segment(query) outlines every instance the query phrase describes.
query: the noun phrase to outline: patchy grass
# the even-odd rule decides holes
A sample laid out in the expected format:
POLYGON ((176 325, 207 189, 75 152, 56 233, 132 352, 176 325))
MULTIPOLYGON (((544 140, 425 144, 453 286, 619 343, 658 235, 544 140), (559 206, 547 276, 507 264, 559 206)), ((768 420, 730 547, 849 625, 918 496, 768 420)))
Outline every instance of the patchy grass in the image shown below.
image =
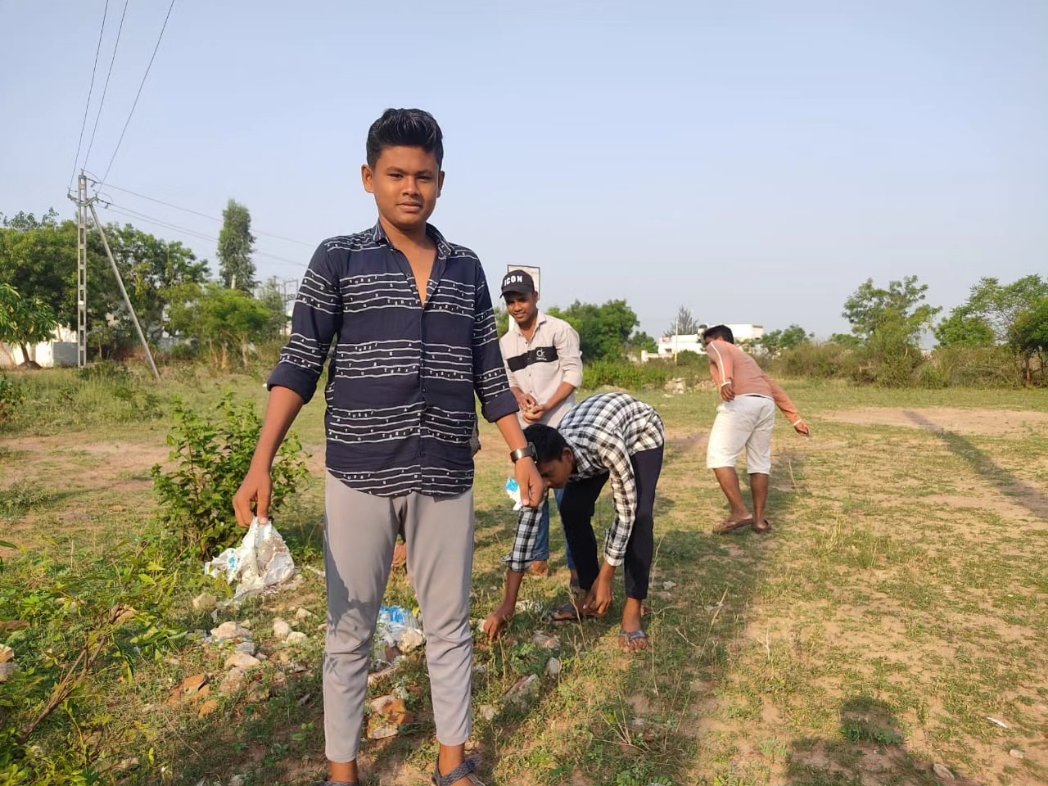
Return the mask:
MULTIPOLYGON (((524 581, 522 607, 505 638, 491 646, 477 637, 474 706, 478 710, 473 739, 488 782, 574 786, 937 783, 931 764, 947 765, 960 783, 1039 784, 1048 781, 1048 567, 1042 557, 1048 545, 1048 445, 1031 423, 1048 411, 1044 391, 895 391, 787 381, 786 386, 814 427, 813 439, 800 439, 780 420, 776 434, 769 536, 710 534, 725 506, 705 463, 705 439, 714 414, 713 393, 641 394, 664 414, 669 444, 656 512, 657 550, 647 624, 655 644, 649 652, 629 658, 615 646, 621 585, 609 620, 555 628, 544 619, 549 608, 568 599, 562 536, 554 525, 552 577, 524 581), (522 676, 544 673, 549 654, 531 641, 538 630, 559 637, 562 671, 523 703, 505 703, 502 698, 522 676)), ((320 686, 325 589, 321 578, 306 568, 298 588, 246 605, 237 618, 250 620, 269 662, 240 693, 220 697, 218 709, 201 719, 194 706, 167 706, 169 692, 185 677, 203 672, 220 681, 226 653, 201 645, 192 633, 213 627, 211 616, 193 611, 188 600, 204 588, 220 591, 189 561, 154 571, 151 581, 178 573, 164 602, 166 629, 185 632, 148 658, 133 659, 133 680, 118 671, 102 675, 81 728, 57 721, 42 741, 43 747, 71 745, 102 771, 101 782, 198 784, 246 775, 246 784, 314 782, 323 770, 320 686), (299 607, 314 615, 296 625, 309 639, 287 664, 268 630, 274 615, 290 619, 299 607)), ((0 451, 0 521, 24 553, 4 551, 0 587, 41 586, 40 553, 75 596, 80 566, 101 564, 120 553, 120 541, 147 531, 155 509, 147 469, 166 452, 167 415, 176 396, 198 407, 211 407, 225 389, 262 403, 261 377, 219 378, 186 366, 156 388, 136 378, 77 380, 74 375, 27 374, 26 394, 44 415, 20 414, 0 451), (132 388, 130 400, 105 393, 113 384, 132 388)), ((371 694, 398 692, 417 717, 405 734, 363 744, 364 784, 427 784, 435 749, 424 663, 419 653, 371 694)), ((508 468, 495 428, 484 425, 478 465, 474 615, 478 622, 497 603, 514 521, 501 488, 508 468)), ((312 454, 313 479, 278 521, 302 567, 322 569, 322 406, 305 409, 295 428, 312 454)), ((403 573, 393 576, 386 601, 412 607, 413 593, 403 573)), ((45 638, 0 632, 17 652, 45 638)), ((607 493, 596 514, 603 526, 613 514, 607 493)), ((46 646, 61 647, 63 631, 51 631, 46 646)))

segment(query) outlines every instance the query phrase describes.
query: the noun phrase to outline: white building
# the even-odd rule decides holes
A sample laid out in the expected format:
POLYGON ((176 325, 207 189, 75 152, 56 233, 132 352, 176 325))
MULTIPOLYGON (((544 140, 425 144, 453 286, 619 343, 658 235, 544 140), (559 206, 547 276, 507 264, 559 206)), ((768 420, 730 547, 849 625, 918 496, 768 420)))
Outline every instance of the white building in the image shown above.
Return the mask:
MULTIPOLYGON (((75 367, 77 363, 77 337, 76 332, 60 325, 55 331, 54 338, 50 341, 29 346, 30 358, 43 368, 61 367, 66 366, 75 367)), ((16 345, 0 343, 0 368, 16 368, 25 362, 21 348, 16 345)))
MULTIPOLYGON (((654 354, 646 351, 641 352, 641 363, 653 359, 674 359, 679 352, 690 351, 699 354, 705 354, 705 349, 702 343, 702 331, 706 329, 707 325, 699 324, 699 333, 664 336, 657 339, 657 350, 654 354)), ((725 325, 732 331, 737 343, 754 341, 762 337, 765 331, 762 325, 743 323, 725 325)))

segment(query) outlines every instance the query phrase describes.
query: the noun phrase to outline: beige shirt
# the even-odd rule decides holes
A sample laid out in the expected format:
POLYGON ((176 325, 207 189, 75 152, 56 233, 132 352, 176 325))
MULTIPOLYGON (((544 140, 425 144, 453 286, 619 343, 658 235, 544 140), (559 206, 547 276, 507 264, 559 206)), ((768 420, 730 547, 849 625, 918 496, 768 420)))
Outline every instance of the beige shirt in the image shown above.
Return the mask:
MULTIPOLYGON (((514 320, 510 317, 509 330, 499 341, 510 385, 531 396, 542 405, 552 398, 563 381, 578 389, 584 380, 578 333, 567 322, 539 311, 536 317, 537 326, 531 340, 527 340, 514 320)), ((556 408, 546 413, 540 422, 555 428, 575 403, 574 391, 556 408)), ((517 413, 523 427, 531 424, 523 420, 522 413, 517 413)))

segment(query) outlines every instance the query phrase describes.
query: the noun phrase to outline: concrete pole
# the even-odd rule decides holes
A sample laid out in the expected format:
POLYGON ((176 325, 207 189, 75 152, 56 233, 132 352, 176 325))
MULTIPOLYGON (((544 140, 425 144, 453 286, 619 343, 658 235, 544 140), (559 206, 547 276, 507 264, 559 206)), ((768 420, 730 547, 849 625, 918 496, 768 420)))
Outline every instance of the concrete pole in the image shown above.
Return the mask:
POLYGON ((89 203, 89 208, 96 226, 99 231, 116 280, 125 304, 128 308, 137 333, 152 371, 156 380, 160 381, 160 377, 152 355, 133 307, 128 296, 118 268, 113 257, 105 232, 93 204, 89 203))

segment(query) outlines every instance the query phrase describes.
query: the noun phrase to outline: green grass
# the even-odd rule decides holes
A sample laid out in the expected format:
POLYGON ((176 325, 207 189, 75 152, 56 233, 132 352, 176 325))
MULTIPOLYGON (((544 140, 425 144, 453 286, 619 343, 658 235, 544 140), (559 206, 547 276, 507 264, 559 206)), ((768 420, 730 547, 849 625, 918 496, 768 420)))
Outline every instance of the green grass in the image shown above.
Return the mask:
MULTIPOLYGON (((491 645, 477 637, 474 706, 496 708, 491 721, 477 714, 474 736, 487 780, 500 784, 600 785, 931 784, 933 761, 982 784, 1036 784, 1048 780, 1048 756, 1040 740, 1048 721, 1048 584, 1043 470, 1048 466, 1048 446, 1037 428, 936 430, 855 420, 855 409, 912 410, 933 421, 947 408, 1003 418, 1010 412, 1048 413, 1048 392, 1017 390, 885 390, 787 379, 784 384, 815 428, 812 440, 799 439, 780 419, 776 433, 769 536, 709 534, 725 507, 705 463, 704 441, 715 412, 712 392, 642 393, 667 423, 668 449, 656 511, 657 547, 647 623, 655 647, 643 656, 626 657, 615 647, 621 587, 610 619, 553 628, 544 613, 568 598, 562 536, 554 524, 552 578, 524 581, 523 606, 503 640, 491 645), (525 703, 505 704, 504 694, 524 674, 543 674, 548 655, 530 642, 536 629, 559 636, 563 670, 525 703), (1008 722, 1005 730, 986 720, 988 715, 1008 722)), ((97 573, 152 526, 153 505, 147 465, 163 454, 171 404, 178 398, 207 411, 226 390, 262 405, 262 375, 219 377, 195 366, 172 370, 159 388, 137 374, 85 379, 67 371, 23 376, 26 399, 0 446, 0 522, 25 552, 4 551, 0 590, 22 599, 53 582, 59 565, 65 597, 118 592, 114 580, 97 573), (117 442, 122 461, 102 451, 117 442)), ((223 656, 188 637, 174 640, 147 657, 132 655, 133 680, 117 670, 103 673, 40 737, 41 754, 110 766, 134 757, 139 763, 118 776, 107 770, 99 782, 196 784, 245 775, 247 784, 309 784, 322 773, 321 638, 315 626, 324 618, 323 581, 306 569, 300 588, 247 604, 237 617, 251 620, 265 650, 270 621, 303 606, 313 612, 300 673, 272 662, 258 675, 254 702, 244 695, 221 698, 217 711, 200 720, 194 707, 166 707, 168 692, 186 676, 202 672, 220 678, 223 656)), ((496 431, 485 424, 476 484, 477 544, 473 589, 475 622, 497 604, 514 521, 501 487, 508 470, 496 431)), ((406 734, 363 744, 364 783, 426 783, 435 751, 424 663, 418 653, 372 695, 398 690, 417 717, 406 734)), ((306 407, 296 424, 316 473, 278 521, 300 565, 322 568, 322 405, 306 407)), ((171 580, 162 622, 174 631, 212 628, 211 616, 192 612, 188 599, 205 588, 221 592, 192 561, 160 565, 149 580, 171 580)), ((74 630, 0 632, 14 648, 75 646, 74 630)), ((386 602, 413 606, 413 593, 404 575, 395 575, 386 602)), ((607 493, 595 517, 603 528, 614 513, 607 493)), ((147 592, 131 575, 119 591, 147 592)))

